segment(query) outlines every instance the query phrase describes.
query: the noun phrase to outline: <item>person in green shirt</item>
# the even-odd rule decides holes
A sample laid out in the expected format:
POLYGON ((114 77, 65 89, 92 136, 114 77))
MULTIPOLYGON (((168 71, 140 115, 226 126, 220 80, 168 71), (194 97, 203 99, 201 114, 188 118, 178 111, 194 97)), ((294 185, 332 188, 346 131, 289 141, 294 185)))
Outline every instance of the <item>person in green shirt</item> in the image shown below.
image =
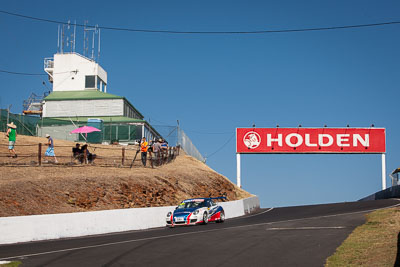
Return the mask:
POLYGON ((15 124, 12 122, 6 125, 10 128, 8 128, 6 136, 7 135, 9 139, 9 147, 8 147, 10 154, 13 158, 16 158, 17 156, 15 149, 16 136, 17 136, 16 128, 17 128, 15 124))

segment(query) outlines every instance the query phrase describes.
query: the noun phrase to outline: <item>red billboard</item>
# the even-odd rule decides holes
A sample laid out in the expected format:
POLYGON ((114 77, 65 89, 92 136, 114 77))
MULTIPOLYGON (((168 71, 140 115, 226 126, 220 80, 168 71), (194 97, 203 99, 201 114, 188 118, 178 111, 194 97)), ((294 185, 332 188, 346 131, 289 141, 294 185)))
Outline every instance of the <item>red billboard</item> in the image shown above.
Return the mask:
POLYGON ((239 153, 386 153, 385 128, 291 128, 280 128, 236 128, 236 152, 239 153))

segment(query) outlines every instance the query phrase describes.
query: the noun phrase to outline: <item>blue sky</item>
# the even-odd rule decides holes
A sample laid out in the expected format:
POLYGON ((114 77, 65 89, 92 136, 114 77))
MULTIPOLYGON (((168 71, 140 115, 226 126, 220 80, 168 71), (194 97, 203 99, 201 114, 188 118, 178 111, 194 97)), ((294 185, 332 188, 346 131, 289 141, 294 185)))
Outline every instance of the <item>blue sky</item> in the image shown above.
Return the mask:
MULTIPOLYGON (((236 160, 234 139, 219 150, 231 137, 236 127, 248 127, 255 123, 257 127, 295 127, 300 124, 304 127, 344 127, 348 124, 354 127, 367 127, 373 125, 387 128, 387 172, 400 166, 399 116, 400 24, 377 27, 312 32, 278 33, 251 35, 180 35, 125 32, 105 30, 101 32, 101 54, 100 63, 108 73, 108 92, 127 97, 152 123, 175 125, 177 120, 204 156, 220 150, 206 160, 209 166, 236 182, 236 160)), ((395 1, 140 1, 11 1, 3 0, 0 9, 25 15, 63 21, 68 20, 115 27, 186 31, 244 31, 310 28, 399 21, 400 2, 395 1)), ((354 201, 381 189, 381 170, 380 155, 242 155, 242 184, 244 189, 259 196, 263 207, 271 207, 349 201, 354 201)), ((57 50, 57 25, 0 14, 0 69, 18 72, 43 73, 43 58, 52 56, 57 50)), ((22 100, 34 92, 39 94, 47 89, 41 83, 46 80, 45 76, 22 76, 0 73, 1 91, 0 106, 4 108, 11 103, 13 112, 22 112, 22 100)), ((83 32, 77 29, 77 52, 82 52, 83 32)))

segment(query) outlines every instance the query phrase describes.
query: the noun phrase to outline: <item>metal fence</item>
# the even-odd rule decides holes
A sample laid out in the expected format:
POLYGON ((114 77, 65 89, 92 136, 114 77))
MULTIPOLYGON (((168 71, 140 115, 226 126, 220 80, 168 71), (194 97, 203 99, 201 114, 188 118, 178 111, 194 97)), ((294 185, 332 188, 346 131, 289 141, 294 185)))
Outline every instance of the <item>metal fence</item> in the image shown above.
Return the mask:
POLYGON ((389 174, 389 175, 392 181, 392 186, 395 186, 400 185, 399 177, 400 169, 400 168, 395 169, 392 173, 389 174))
MULTIPOLYGON (((69 121, 64 121, 64 125, 60 125, 60 121, 55 121, 53 126, 49 121, 44 126, 42 121, 39 117, 8 113, 6 109, 0 109, 0 131, 5 132, 7 129, 7 120, 17 125, 17 130, 18 134, 34 136, 42 136, 46 133, 50 134, 53 138, 72 141, 84 141, 84 137, 69 133, 75 128, 88 124, 86 123, 76 123, 76 126, 69 121)), ((189 155, 205 163, 205 159, 201 154, 191 140, 181 128, 177 126, 153 125, 153 128, 168 142, 170 146, 179 146, 189 155)), ((132 141, 140 141, 142 133, 141 128, 142 126, 131 124, 111 123, 113 124, 105 124, 102 126, 101 139, 110 143, 118 142, 135 143, 132 141)), ((88 139, 90 143, 90 137, 93 133, 88 135, 88 139)))
POLYGON ((191 140, 180 127, 176 126, 154 125, 153 126, 163 137, 170 145, 180 146, 187 154, 205 163, 205 159, 198 150, 191 140))
POLYGON ((1 109, 0 112, 0 131, 4 132, 7 131, 7 120, 10 124, 12 122, 17 126, 17 130, 18 134, 34 136, 36 136, 36 127, 40 119, 39 117, 22 115, 20 114, 16 114, 10 113, 5 109, 1 109))
MULTIPOLYGON (((17 141, 15 148, 18 157, 13 156, 13 154, 9 153, 7 144, 0 144, 0 166, 56 166, 60 167, 65 166, 80 166, 88 164, 97 166, 108 167, 133 167, 137 168, 143 167, 143 160, 142 160, 139 146, 135 145, 120 146, 102 145, 88 145, 88 152, 73 153, 73 147, 66 145, 54 145, 55 157, 45 157, 46 145, 42 143, 32 144, 21 144, 17 141)), ((146 158, 147 166, 154 168, 173 161, 179 154, 180 147, 170 147, 157 153, 148 152, 146 158)))
MULTIPOLYGON (((91 133, 87 134, 87 142, 92 143, 101 143, 105 142, 110 144, 115 143, 128 143, 132 144, 140 142, 142 135, 142 125, 127 124, 117 123, 111 124, 104 124, 100 127, 95 127, 101 130, 100 132, 91 133)), ((37 136, 45 137, 45 134, 49 134, 56 139, 84 142, 86 137, 85 135, 79 134, 71 134, 70 132, 78 127, 84 126, 88 123, 75 123, 75 126, 72 123, 64 125, 55 125, 38 127, 37 136)))

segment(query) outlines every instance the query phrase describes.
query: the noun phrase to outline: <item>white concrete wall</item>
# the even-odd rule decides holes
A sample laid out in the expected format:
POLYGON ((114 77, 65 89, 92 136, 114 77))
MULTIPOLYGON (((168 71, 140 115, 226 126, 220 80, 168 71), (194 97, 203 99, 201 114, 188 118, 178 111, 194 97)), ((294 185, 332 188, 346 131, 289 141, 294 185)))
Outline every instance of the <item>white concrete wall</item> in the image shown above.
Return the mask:
POLYGON ((260 202, 258 197, 251 197, 249 198, 243 199, 243 204, 244 212, 245 214, 249 214, 254 212, 258 210, 260 207, 260 202))
POLYGON ((43 110, 43 117, 65 117, 88 116, 123 116, 124 100, 122 99, 100 99, 98 100, 74 100, 52 101, 46 101, 43 110))
POLYGON ((239 200, 227 202, 223 202, 219 203, 223 208, 225 212, 225 215, 226 219, 237 217, 245 215, 244 206, 243 202, 244 202, 243 198, 242 200, 239 200))
MULTIPOLYGON (((6 244, 72 237, 75 237, 100 234, 125 231, 145 229, 165 226, 165 219, 168 212, 174 210, 175 206, 170 206, 166 207, 142 208, 110 210, 87 212, 59 214, 41 215, 6 217, 0 218, 0 244, 6 244)), ((231 218, 244 215, 246 212, 245 208, 249 208, 253 210, 259 208, 259 200, 257 196, 245 199, 220 203, 225 210, 226 218, 231 218)))
POLYGON ((76 53, 65 53, 63 54, 55 54, 54 57, 53 80, 53 91, 66 91, 85 90, 85 75, 94 75, 99 76, 107 85, 107 74, 102 67, 95 62, 83 56, 76 53), (77 70, 77 74, 73 72, 77 70))
POLYGON ((109 83, 107 81, 107 73, 101 66, 97 64, 97 74, 104 82, 105 84, 109 83))

